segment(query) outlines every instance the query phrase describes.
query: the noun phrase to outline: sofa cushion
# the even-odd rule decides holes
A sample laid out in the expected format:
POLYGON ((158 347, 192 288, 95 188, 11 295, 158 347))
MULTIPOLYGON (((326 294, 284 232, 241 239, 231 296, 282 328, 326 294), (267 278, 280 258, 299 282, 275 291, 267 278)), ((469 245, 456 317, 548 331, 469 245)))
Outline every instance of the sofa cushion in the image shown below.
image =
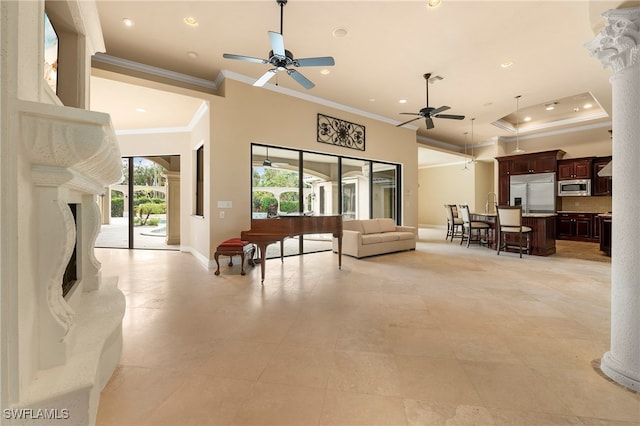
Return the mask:
POLYGON ((362 235, 362 245, 376 244, 383 243, 381 235, 383 235, 379 233, 377 234, 368 234, 362 235))
POLYGON ((362 225, 364 232, 364 234, 371 234, 380 233, 381 231, 379 223, 377 220, 364 220, 363 222, 362 220, 362 225))
POLYGON ((379 234, 381 238, 382 242, 389 242, 398 241, 399 237, 398 233, 394 232, 385 232, 379 234))
POLYGON ((396 231, 396 225, 393 219, 389 218, 381 218, 383 219, 378 219, 378 221, 380 228, 380 232, 392 232, 396 231))
POLYGON ((362 224, 363 221, 359 220, 346 220, 344 221, 343 222, 343 229, 346 230, 354 231, 362 233, 364 233, 364 230, 362 224))
POLYGON ((416 238, 415 234, 412 232, 397 232, 393 233, 396 234, 398 238, 398 240, 412 240, 416 238))

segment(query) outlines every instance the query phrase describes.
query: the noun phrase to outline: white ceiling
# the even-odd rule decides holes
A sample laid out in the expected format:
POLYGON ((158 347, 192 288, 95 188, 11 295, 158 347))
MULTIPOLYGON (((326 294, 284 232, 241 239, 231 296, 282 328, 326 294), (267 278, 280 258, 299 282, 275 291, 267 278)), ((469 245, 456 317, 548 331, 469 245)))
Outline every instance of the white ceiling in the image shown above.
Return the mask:
MULTIPOLYGON (((560 101, 557 111, 569 116, 560 123, 564 128, 610 122, 611 99, 610 73, 583 46, 595 37, 594 29, 601 23, 600 13, 621 3, 617 1, 478 1, 442 0, 442 5, 435 9, 426 8, 426 1, 352 1, 290 0, 284 8, 284 46, 297 57, 334 56, 336 64, 327 75, 320 74, 321 67, 297 68, 317 86, 307 91, 284 73, 279 73, 272 83, 400 123, 411 117, 400 112, 416 112, 425 106, 425 81, 422 75, 428 72, 444 78, 429 86, 429 107, 451 106, 446 113, 465 115, 466 120, 435 119, 435 129, 427 130, 423 120, 414 121, 418 135, 439 142, 444 146, 461 151, 465 142, 464 133, 470 131, 470 119, 474 118, 475 144, 489 143, 497 137, 513 137, 513 127, 500 128, 491 123, 503 119, 507 122, 516 109, 515 95, 520 95, 521 115, 543 104, 587 94, 593 97, 603 116, 598 118, 573 120, 568 109, 576 106, 560 101), (336 29, 346 29, 347 35, 339 38, 333 35, 336 29), (504 61, 514 61, 511 67, 501 68, 504 61)), ((222 58, 224 52, 266 59, 270 48, 268 31, 280 31, 280 9, 275 0, 193 1, 157 1, 97 0, 108 55, 214 82, 222 69, 257 80, 270 66, 222 58), (183 19, 188 16, 197 18, 198 26, 187 26, 183 19), (132 27, 123 26, 124 17, 135 21, 132 27), (198 57, 190 57, 187 52, 196 52, 198 57)), ((161 94, 95 77, 92 81, 92 109, 110 112, 116 129, 186 126, 200 102, 183 96, 170 101, 185 104, 169 111, 159 107, 168 104, 161 94), (146 112, 136 112, 135 108, 144 108, 146 112)), ((550 130, 544 126, 528 131, 521 125, 520 135, 550 130)), ((609 137, 605 129, 601 129, 604 141, 609 137)))

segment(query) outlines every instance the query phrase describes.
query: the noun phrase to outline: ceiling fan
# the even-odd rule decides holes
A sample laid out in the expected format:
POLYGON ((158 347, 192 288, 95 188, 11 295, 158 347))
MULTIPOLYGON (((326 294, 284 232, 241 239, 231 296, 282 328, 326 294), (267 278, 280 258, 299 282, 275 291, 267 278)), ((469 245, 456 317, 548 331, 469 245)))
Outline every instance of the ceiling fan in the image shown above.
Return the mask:
MULTIPOLYGON (((462 120, 466 117, 461 115, 441 114, 441 112, 451 109, 449 106, 442 106, 438 108, 429 107, 429 91, 428 87, 431 77, 431 73, 427 73, 423 75, 426 81, 426 107, 422 108, 418 113, 408 113, 404 112, 399 114, 417 115, 417 117, 397 125, 396 128, 412 122, 421 118, 425 118, 427 130, 435 127, 432 118, 440 118, 462 120)), ((436 76, 432 79, 443 79, 436 76)))
POLYGON ((288 0, 275 0, 281 9, 280 14, 280 33, 270 31, 268 32, 272 50, 268 53, 268 59, 264 59, 225 53, 223 57, 229 59, 234 59, 265 64, 271 64, 274 68, 270 69, 252 85, 260 87, 264 86, 277 72, 284 71, 306 89, 311 89, 316 85, 299 72, 291 67, 323 66, 332 66, 336 64, 332 56, 295 59, 292 53, 284 48, 283 29, 283 9, 288 0))
POLYGON ((269 158, 268 151, 268 147, 266 147, 266 156, 262 164, 265 167, 272 167, 276 168, 289 165, 288 163, 284 162, 280 163, 276 162, 272 162, 269 158))

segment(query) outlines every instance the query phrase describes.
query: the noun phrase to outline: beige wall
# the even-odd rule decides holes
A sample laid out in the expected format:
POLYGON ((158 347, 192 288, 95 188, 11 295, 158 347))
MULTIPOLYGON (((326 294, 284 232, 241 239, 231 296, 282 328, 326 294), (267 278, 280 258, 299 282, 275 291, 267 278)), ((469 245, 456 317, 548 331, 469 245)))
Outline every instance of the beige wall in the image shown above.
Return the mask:
MULTIPOLYGON (((485 211, 488 195, 488 194, 494 192, 494 166, 493 161, 477 161, 474 168, 475 174, 475 211, 485 211)), ((495 201, 497 201, 497 197, 495 197, 495 201)))
POLYGON ((463 164, 459 164, 440 167, 433 167, 420 169, 418 174, 419 184, 419 225, 429 226, 433 225, 446 226, 446 216, 443 204, 468 204, 471 211, 476 210, 475 175, 476 164, 472 163, 467 166, 468 170, 463 169, 463 164))
POLYGON ((403 165, 402 183, 403 187, 403 224, 416 226, 418 222, 417 148, 415 132, 382 122, 282 94, 263 88, 259 89, 247 84, 227 79, 224 88, 225 97, 213 99, 211 115, 211 196, 210 259, 219 241, 240 235, 240 231, 250 229, 251 142, 366 159, 399 163, 403 165), (364 125, 366 129, 366 151, 359 151, 316 142, 317 112, 344 120, 364 125), (225 209, 224 219, 220 218, 220 209, 216 206, 219 200, 232 201, 232 209, 225 209))

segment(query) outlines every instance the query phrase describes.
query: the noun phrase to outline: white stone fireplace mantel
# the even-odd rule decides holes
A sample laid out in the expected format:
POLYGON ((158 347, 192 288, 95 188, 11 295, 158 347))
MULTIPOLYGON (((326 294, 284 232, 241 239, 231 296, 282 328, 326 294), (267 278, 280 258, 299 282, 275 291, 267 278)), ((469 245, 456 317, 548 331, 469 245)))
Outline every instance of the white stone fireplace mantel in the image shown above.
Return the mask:
POLYGON ((28 384, 21 386, 20 399, 15 405, 21 407, 68 408, 71 424, 93 424, 101 391, 117 365, 122 347, 121 329, 125 306, 124 296, 117 288, 117 278, 102 280, 100 264, 94 256, 94 244, 100 228, 101 214, 95 198, 109 185, 118 182, 122 175, 120 153, 109 115, 76 108, 17 100, 15 107, 20 145, 30 163, 29 178, 31 187, 36 229, 37 264, 34 307, 22 307, 35 310, 36 324, 33 338, 38 353, 36 366, 28 384), (75 247, 77 282, 64 298, 61 283, 75 247), (75 219, 70 205, 75 205, 75 219))

